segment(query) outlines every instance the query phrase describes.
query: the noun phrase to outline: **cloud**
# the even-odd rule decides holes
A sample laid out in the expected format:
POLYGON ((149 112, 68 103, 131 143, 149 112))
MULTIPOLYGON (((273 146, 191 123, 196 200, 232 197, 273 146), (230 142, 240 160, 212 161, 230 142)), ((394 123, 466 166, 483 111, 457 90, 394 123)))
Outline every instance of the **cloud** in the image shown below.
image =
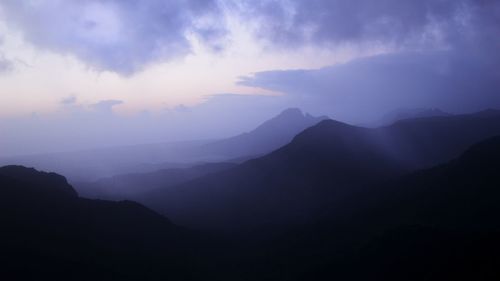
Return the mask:
POLYGON ((344 64, 311 70, 269 71, 257 73, 252 76, 242 78, 240 84, 252 87, 257 87, 286 93, 289 98, 309 111, 326 114, 339 119, 355 123, 361 123, 375 120, 384 114, 396 108, 437 107, 450 112, 463 112, 479 110, 490 107, 500 107, 500 96, 497 91, 500 87, 500 58, 491 56, 489 64, 484 63, 481 57, 473 56, 456 51, 435 51, 433 52, 417 52, 382 55, 359 59, 344 64))
POLYGON ((365 43, 376 44, 393 44, 399 47, 409 47, 413 48, 425 46, 444 47, 450 44, 457 44, 465 38, 472 40, 484 39, 492 34, 491 29, 499 30, 499 13, 500 5, 498 1, 488 0, 421 0, 417 1, 409 0, 384 0, 380 1, 364 0, 284 0, 282 1, 247 1, 240 5, 242 14, 258 23, 257 28, 260 37, 280 46, 300 46, 304 44, 334 45, 343 44, 361 44, 365 43))
POLYGON ((0 74, 3 73, 9 72, 13 70, 14 66, 13 62, 5 58, 3 54, 1 52, 0 54, 0 74))
POLYGON ((62 105, 73 105, 75 104, 77 100, 76 96, 74 96, 72 95, 62 99, 61 102, 62 105))
POLYGON ((123 104, 123 101, 119 100, 102 100, 104 101, 100 101, 97 103, 90 105, 90 108, 96 111, 97 112, 107 113, 111 113, 112 112, 112 108, 117 105, 123 104))
MULTIPOLYGON (((211 98, 201 106, 187 109, 182 107, 170 111, 176 118, 191 116, 215 116, 204 120, 204 124, 211 120, 220 122, 220 126, 233 122, 232 115, 243 111, 256 117, 261 116, 263 107, 267 113, 290 106, 298 106, 317 114, 324 114, 350 121, 362 120, 377 117, 396 107, 439 107, 451 111, 463 111, 497 104, 498 96, 493 90, 498 88, 500 61, 498 51, 500 45, 500 2, 491 0, 307 0, 255 0, 228 1, 206 0, 141 1, 137 0, 98 0, 76 1, 50 0, 22 1, 4 0, 0 3, 7 26, 21 30, 25 39, 40 48, 64 54, 72 54, 94 68, 113 71, 128 75, 140 70, 152 63, 181 57, 191 52, 193 36, 216 51, 224 48, 229 30, 224 17, 229 13, 254 31, 254 35, 277 48, 292 48, 312 45, 327 48, 336 45, 387 45, 391 47, 386 55, 358 59, 344 64, 319 69, 260 72, 241 80, 242 85, 280 91, 287 94, 278 98, 225 95, 211 98)), ((110 112, 119 101, 107 100, 92 106, 93 111, 110 112)), ((210 126, 200 126, 200 130, 209 130, 210 126)))
POLYGON ((284 109, 286 105, 281 98, 270 96, 224 94, 207 97, 205 102, 191 107, 181 106, 155 113, 143 113, 132 115, 120 115, 113 112, 112 107, 123 103, 118 100, 106 100, 87 106, 76 103, 61 107, 59 111, 49 114, 43 113, 4 119, 0 119, 0 131, 3 135, 0 139, 0 156, 57 151, 78 150, 87 148, 146 143, 155 143, 169 141, 212 139, 232 136, 252 129, 266 120, 274 116, 284 109))
POLYGON ((217 16, 219 7, 214 0, 163 1, 159 0, 143 1, 125 0, 100 0, 78 1, 46 0, 29 1, 3 0, 0 6, 3 10, 6 24, 23 32, 24 38, 38 47, 60 53, 74 55, 95 69, 112 71, 127 75, 142 69, 146 64, 170 59, 190 53, 191 44, 188 36, 194 36, 207 45, 216 45, 218 38, 224 35, 224 28, 221 23, 223 17, 217 16))
POLYGON ((370 44, 374 45, 381 44, 391 46, 391 50, 383 55, 355 59, 344 64, 309 70, 264 71, 241 79, 241 85, 283 92, 293 101, 309 111, 356 123, 370 122, 397 107, 438 107, 453 112, 473 111, 491 107, 500 107, 500 97, 497 91, 500 87, 500 35, 500 2, 487 0, 435 0, 412 1, 388 0, 379 1, 361 0, 316 0, 308 1, 288 0, 284 1, 262 1, 248 9, 248 15, 258 17, 261 38, 272 41, 274 45, 289 48, 310 44, 326 46, 348 44, 357 45, 370 44))
POLYGON ((189 107, 188 107, 183 104, 180 104, 176 106, 173 109, 174 111, 179 112, 188 112, 190 111, 189 107))
POLYGON ((227 1, 209 0, 174 0, 170 1, 156 0, 145 1, 135 0, 98 0, 78 1, 44 0, 29 1, 3 0, 0 5, 6 24, 21 31, 25 39, 41 48, 60 53, 74 55, 93 68, 129 75, 141 70, 149 64, 174 59, 189 54, 193 47, 193 38, 212 51, 222 51, 230 41, 230 27, 225 18, 231 17, 254 31, 255 36, 278 48, 291 48, 309 45, 326 47, 348 45, 389 46, 396 49, 412 50, 426 48, 446 48, 480 41, 498 49, 499 36, 490 36, 500 31, 500 2, 491 0, 383 0, 379 1, 365 0, 254 0, 227 1))

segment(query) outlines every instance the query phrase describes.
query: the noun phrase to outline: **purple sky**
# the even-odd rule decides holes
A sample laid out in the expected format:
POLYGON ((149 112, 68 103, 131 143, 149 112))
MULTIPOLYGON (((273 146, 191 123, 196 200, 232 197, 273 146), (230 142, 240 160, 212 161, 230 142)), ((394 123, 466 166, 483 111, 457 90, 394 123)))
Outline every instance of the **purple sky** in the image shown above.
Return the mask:
POLYGON ((83 0, 0 0, 0 155, 76 149, 108 145, 222 137, 248 130, 287 107, 300 107, 314 115, 323 115, 353 123, 366 123, 380 118, 386 113, 398 108, 435 107, 454 113, 473 111, 500 105, 500 2, 492 0, 307 0, 275 0, 231 1, 187 0, 180 1, 83 0))

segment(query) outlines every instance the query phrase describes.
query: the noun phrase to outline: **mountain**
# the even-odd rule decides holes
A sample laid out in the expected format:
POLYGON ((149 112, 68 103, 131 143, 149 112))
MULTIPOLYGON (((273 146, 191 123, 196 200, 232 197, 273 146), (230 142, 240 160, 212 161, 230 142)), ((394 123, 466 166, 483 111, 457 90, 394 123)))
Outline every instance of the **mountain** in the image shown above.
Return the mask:
POLYGON ((160 188, 165 188, 183 183, 205 175, 229 169, 238 165, 234 163, 205 163, 207 164, 196 165, 192 167, 182 168, 161 169, 153 172, 124 174, 118 175, 108 178, 103 178, 93 182, 77 182, 73 183, 75 187, 81 195, 87 198, 94 198, 116 200, 132 199, 138 195, 160 188))
POLYGON ((249 231, 253 229, 272 228, 278 225, 293 225, 306 223, 331 214, 333 210, 346 208, 346 199, 378 182, 394 178, 408 172, 442 163, 454 158, 471 145, 486 138, 500 134, 500 111, 489 111, 476 114, 412 119, 400 121, 390 126, 374 129, 361 128, 330 120, 325 120, 297 135, 292 142, 265 156, 244 163, 234 168, 205 176, 177 186, 158 190, 137 198, 140 202, 168 216, 178 223, 194 227, 219 231, 249 231))
MULTIPOLYGON (((147 192, 160 187, 164 188, 185 182, 210 173, 224 170, 236 165, 235 163, 253 158, 271 151, 290 142, 293 137, 304 129, 318 123, 327 117, 313 117, 308 114, 303 114, 299 109, 291 108, 284 111, 277 116, 269 120, 250 132, 226 139, 208 143, 200 147, 200 154, 215 155, 222 159, 229 159, 229 163, 216 163, 196 165, 192 167, 182 167, 166 169, 161 169, 151 172, 119 174, 111 177, 102 178, 95 181, 73 181, 74 186, 78 189, 81 194, 87 197, 106 199, 126 199, 135 198, 136 194, 147 192)), ((193 148, 196 152, 199 148, 193 148)))
POLYGON ((290 142, 296 134, 311 126, 315 125, 321 121, 329 118, 325 116, 318 117, 314 117, 308 114, 304 114, 299 108, 290 108, 285 110, 278 115, 262 124, 250 132, 210 143, 204 145, 203 148, 211 153, 221 155, 230 158, 235 158, 250 155, 262 155, 270 152, 290 142))
POLYGON ((54 171, 58 173, 63 174, 72 182, 85 181, 94 181, 104 177, 109 177, 119 174, 152 172, 153 171, 163 169, 188 167, 192 165, 191 162, 201 161, 202 158, 198 154, 196 149, 209 141, 188 141, 184 142, 178 142, 147 144, 123 146, 100 148, 78 151, 61 152, 0 158, 0 165, 20 165, 34 167, 38 169, 54 171))
MULTIPOLYGON (((397 218, 390 224, 414 224, 445 228, 451 230, 462 229, 481 230, 500 229, 500 222, 496 219, 500 211, 500 207, 497 203, 500 195, 500 135, 478 143, 470 148, 458 158, 445 164, 425 170, 413 173, 389 185, 383 192, 391 194, 384 199, 386 208, 377 212, 372 212, 372 216, 382 218, 397 218), (396 214, 390 210, 398 210, 396 214)), ((371 199, 373 205, 382 204, 380 196, 373 195, 371 199)), ((379 227, 386 219, 377 219, 379 227)))
MULTIPOLYGON (((251 234, 243 240, 233 240, 218 244, 209 239, 197 240, 197 236, 138 204, 130 201, 115 202, 81 199, 62 176, 17 166, 0 167, 0 221, 2 228, 0 235, 0 275, 13 280, 279 280, 366 280, 383 281, 410 280, 497 280, 500 276, 500 225, 498 221, 500 192, 500 136, 484 140, 467 149, 455 159, 429 169, 419 170, 395 179, 365 186, 343 198, 344 204, 336 204, 317 220, 287 228, 274 220, 274 226, 283 230, 265 238, 251 234)), ((328 120, 326 124, 344 133, 350 130, 348 125, 328 120)), ((248 209, 248 214, 267 198, 258 198, 248 209)), ((234 210, 243 221, 249 218, 236 207, 234 210)), ((361 152, 369 151, 370 145, 366 144, 361 152)), ((286 200, 286 189, 280 195, 286 200)), ((299 141, 302 146, 308 137, 299 141)))
POLYGON ((498 280, 500 274, 500 224, 497 219, 500 214, 498 202, 500 198, 500 136, 491 138, 474 145, 459 157, 445 164, 412 173, 396 180, 377 185, 351 197, 346 203, 351 208, 335 211, 337 215, 320 222, 299 227, 269 242, 266 251, 274 254, 270 263, 279 264, 284 268, 291 268, 293 272, 287 272, 297 280, 498 280))
POLYGON ((447 116, 451 116, 452 114, 445 112, 438 108, 403 108, 405 109, 400 109, 390 112, 383 116, 381 120, 378 122, 377 126, 383 125, 390 125, 398 121, 408 119, 424 118, 429 117, 447 116))
POLYGON ((42 172, 20 166, 7 166, 0 168, 0 221, 2 229, 0 236, 0 246, 2 250, 0 272, 4 277, 11 276, 13 280, 164 280, 170 278, 177 280, 190 280, 191 274, 195 272, 194 264, 189 258, 188 250, 191 242, 189 232, 173 224, 167 219, 137 203, 129 201, 113 202, 80 198, 64 177, 53 173, 42 172))
POLYGON ((29 166, 44 170, 48 170, 63 174, 72 182, 90 182, 123 174, 138 173, 148 173, 163 169, 176 168, 185 168, 208 162, 231 162, 238 163, 243 159, 247 159, 263 155, 288 143, 293 137, 304 129, 317 123, 327 117, 313 117, 307 114, 303 114, 299 109, 287 109, 275 117, 269 120, 250 132, 230 138, 217 140, 204 140, 134 145, 111 147, 69 152, 52 153, 11 157, 0 159, 0 165, 20 165, 29 166))
POLYGON ((472 145, 487 138, 498 134, 500 115, 500 110, 496 110, 490 109, 471 114, 432 117, 401 120, 389 126, 376 129, 378 136, 385 142, 385 146, 390 148, 392 154, 397 154, 396 158, 404 165, 414 170, 433 166, 450 160, 457 156, 467 148, 472 145))

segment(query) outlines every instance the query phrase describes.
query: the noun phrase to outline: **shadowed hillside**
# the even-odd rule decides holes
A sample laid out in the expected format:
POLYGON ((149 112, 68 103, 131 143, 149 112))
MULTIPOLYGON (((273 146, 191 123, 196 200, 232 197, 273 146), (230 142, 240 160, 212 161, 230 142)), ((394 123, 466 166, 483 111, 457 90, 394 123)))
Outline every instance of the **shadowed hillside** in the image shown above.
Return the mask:
POLYGON ((392 182, 379 185, 357 194, 345 201, 350 207, 325 220, 299 227, 273 240, 269 244, 274 254, 273 262, 281 264, 284 268, 295 268, 294 280, 325 279, 330 280, 497 280, 500 276, 500 225, 497 218, 500 214, 500 208, 497 203, 500 198, 500 137, 495 137, 475 145, 455 160, 431 169, 419 171, 392 182))
POLYGON ((208 163, 186 168, 178 168, 164 169, 153 172, 145 173, 138 173, 118 175, 108 178, 104 178, 94 182, 78 182, 74 183, 75 187, 83 197, 116 200, 120 200, 136 198, 137 196, 146 192, 150 192, 156 189, 172 186, 209 174, 229 169, 238 165, 234 163, 208 163))
MULTIPOLYGON (((473 146, 456 159, 430 169, 418 171, 394 180, 375 185, 367 185, 343 196, 343 201, 313 220, 289 227, 273 225, 282 231, 271 233, 257 233, 224 241, 199 232, 200 239, 140 205, 129 201, 115 202, 81 199, 62 176, 17 166, 0 167, 0 211, 2 251, 0 272, 5 276, 14 276, 16 280, 288 280, 437 280, 498 280, 500 261, 500 225, 497 220, 500 210, 497 203, 500 196, 500 137, 494 137, 473 146)), ((239 212, 235 214, 243 220, 249 218, 239 212)), ((349 128, 339 122, 331 125, 349 128)))
POLYGON ((341 207, 344 203, 344 199, 354 194, 366 186, 401 175, 409 171, 438 164, 456 157, 469 146, 486 138, 500 133, 500 111, 486 111, 475 114, 414 119, 401 121, 391 126, 375 129, 356 127, 330 120, 323 121, 296 136, 291 143, 263 157, 249 161, 232 169, 206 176, 178 186, 158 190, 138 199, 145 204, 167 215, 177 222, 187 225, 205 228, 241 229, 257 227, 274 227, 278 224, 299 223, 307 222, 341 207))
POLYGON ((115 202, 83 199, 79 197, 63 176, 52 173, 45 173, 19 166, 7 166, 0 169, 0 220, 2 228, 0 240, 2 250, 0 272, 1 276, 13 276, 13 280, 166 280, 163 278, 173 278, 177 280, 191 280, 193 273, 193 263, 188 256, 192 234, 172 224, 169 220, 138 204, 130 201, 115 202))

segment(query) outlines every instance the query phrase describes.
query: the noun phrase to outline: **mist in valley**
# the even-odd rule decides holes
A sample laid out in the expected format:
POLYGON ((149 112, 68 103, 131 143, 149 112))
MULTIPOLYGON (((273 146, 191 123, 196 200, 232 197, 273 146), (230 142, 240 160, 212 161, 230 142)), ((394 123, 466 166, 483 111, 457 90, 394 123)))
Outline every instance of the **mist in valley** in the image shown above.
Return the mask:
POLYGON ((475 0, 441 1, 296 0, 282 1, 139 1, 96 0, 84 1, 22 1, 0 0, 0 226, 0 274, 12 280, 465 280, 497 280, 500 276, 499 172, 500 163, 500 2, 475 0))

